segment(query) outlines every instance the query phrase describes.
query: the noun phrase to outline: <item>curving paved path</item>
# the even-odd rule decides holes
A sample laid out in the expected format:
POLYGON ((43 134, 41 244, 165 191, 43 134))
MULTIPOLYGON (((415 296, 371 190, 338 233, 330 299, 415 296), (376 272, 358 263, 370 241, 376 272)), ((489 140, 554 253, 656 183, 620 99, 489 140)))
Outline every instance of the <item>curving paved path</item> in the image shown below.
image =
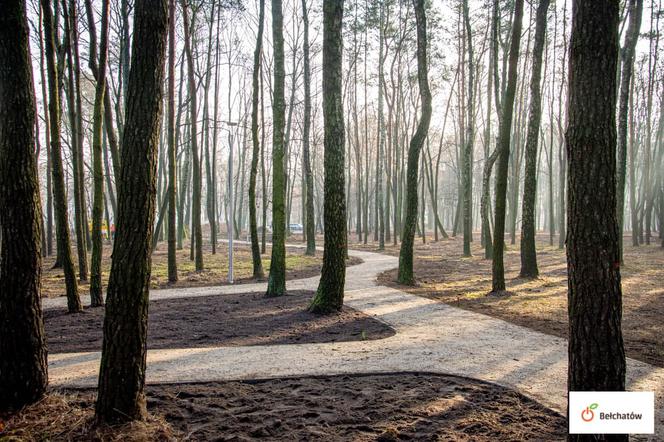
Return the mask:
MULTIPOLYGON (((425 371, 454 374, 485 380, 515 389, 564 414, 566 409, 567 341, 481 314, 464 310, 377 284, 377 274, 398 266, 398 258, 370 252, 349 250, 349 254, 362 259, 364 263, 347 268, 345 304, 388 323, 397 331, 393 337, 380 340, 338 343, 149 350, 147 358, 147 383, 176 383, 312 375, 348 374, 367 372, 425 371)), ((51 385, 71 387, 96 387, 100 356, 100 352, 49 354, 49 376, 51 385)), ((664 438, 664 369, 628 358, 628 390, 656 391, 656 438, 664 438)), ((266 290, 266 283, 213 287, 151 290, 151 299, 193 297, 266 290)), ((288 289, 317 289, 318 277, 288 281, 288 289)), ((43 299, 44 309, 66 305, 65 298, 43 299)))

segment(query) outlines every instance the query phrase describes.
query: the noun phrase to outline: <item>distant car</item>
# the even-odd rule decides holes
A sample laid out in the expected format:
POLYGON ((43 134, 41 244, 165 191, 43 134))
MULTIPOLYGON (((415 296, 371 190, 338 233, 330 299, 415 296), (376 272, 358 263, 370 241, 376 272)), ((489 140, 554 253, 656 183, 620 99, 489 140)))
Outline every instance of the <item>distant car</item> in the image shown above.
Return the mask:
POLYGON ((292 233, 297 233, 295 234, 302 233, 303 233, 303 226, 304 225, 295 223, 293 224, 289 224, 289 231, 292 233))

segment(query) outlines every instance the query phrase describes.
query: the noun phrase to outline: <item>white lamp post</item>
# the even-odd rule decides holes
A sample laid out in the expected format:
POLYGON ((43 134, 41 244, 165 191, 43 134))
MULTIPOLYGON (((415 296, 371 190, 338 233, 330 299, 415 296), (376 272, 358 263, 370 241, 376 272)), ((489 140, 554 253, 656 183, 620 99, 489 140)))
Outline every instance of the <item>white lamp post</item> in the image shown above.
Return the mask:
MULTIPOLYGON (((228 178, 228 188, 227 190, 229 198, 229 203, 227 227, 228 241, 228 257, 229 261, 228 282, 232 285, 234 281, 233 276, 233 233, 234 213, 233 190, 233 138, 230 128, 229 130, 229 155, 228 178)), ((224 121, 229 126, 235 126, 238 124, 234 122, 224 121)))
MULTIPOLYGON (((234 284, 233 273, 233 233, 234 213, 233 190, 233 136, 231 130, 227 129, 229 133, 229 158, 227 191, 229 200, 227 225, 228 243, 228 257, 229 261, 228 280, 230 284, 234 284)), ((224 121, 222 122, 231 127, 238 126, 238 122, 224 121)))

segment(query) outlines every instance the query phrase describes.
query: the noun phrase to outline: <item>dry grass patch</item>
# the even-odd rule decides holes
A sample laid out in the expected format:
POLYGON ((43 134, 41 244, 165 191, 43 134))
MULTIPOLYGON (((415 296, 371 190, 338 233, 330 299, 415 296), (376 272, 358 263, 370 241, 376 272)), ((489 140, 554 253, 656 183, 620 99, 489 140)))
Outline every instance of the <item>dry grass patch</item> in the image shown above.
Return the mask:
POLYGON ((60 392, 54 391, 47 395, 37 403, 26 407, 14 414, 0 415, 0 442, 31 442, 61 440, 72 441, 101 441, 105 442, 118 441, 128 442, 171 441, 181 440, 181 433, 173 429, 169 423, 158 415, 149 415, 148 420, 144 422, 134 422, 118 426, 97 425, 94 420, 94 408, 95 394, 88 392, 60 392))
MULTIPOLYGON (((505 275, 508 292, 497 296, 486 296, 491 289, 491 261, 483 258, 483 251, 478 241, 473 243, 471 259, 462 257, 462 241, 461 237, 424 244, 416 242, 414 271, 417 285, 413 287, 397 286, 411 293, 442 301, 449 304, 499 318, 546 333, 567 338, 567 276, 565 251, 549 245, 547 235, 541 235, 538 239, 538 262, 540 277, 534 280, 519 278, 520 264, 520 252, 518 242, 514 245, 507 244, 505 255, 505 275)), ((664 366, 664 323, 661 319, 664 315, 664 249, 656 245, 631 247, 628 237, 625 242, 625 263, 622 268, 623 306, 623 330, 627 356, 660 366, 664 366)), ((396 287, 396 269, 379 275, 379 282, 396 287)), ((398 246, 388 245, 384 253, 399 255, 398 246)), ((375 243, 359 247, 376 251, 375 243)))
MULTIPOLYGON (((168 268, 166 244, 160 243, 152 258, 151 288, 193 287, 223 285, 228 283, 228 249, 226 244, 222 243, 217 247, 216 254, 212 254, 209 246, 204 249, 204 270, 200 272, 195 272, 195 263, 190 260, 189 246, 177 251, 179 281, 173 285, 168 282, 168 268)), ((322 251, 313 256, 304 255, 304 249, 296 248, 286 248, 286 279, 299 279, 318 275, 322 266, 322 251)), ((55 256, 44 258, 44 263, 42 279, 42 297, 56 297, 65 295, 65 287, 64 276, 62 269, 53 269, 55 256)), ((253 268, 251 250, 247 244, 236 244, 234 248, 234 275, 235 283, 257 282, 252 278, 253 268)), ((104 247, 104 252, 102 262, 102 284, 106 287, 110 271, 112 245, 107 243, 104 247)), ((266 277, 269 271, 271 251, 269 246, 262 258, 263 267, 266 277)), ((89 282, 79 282, 80 294, 89 294, 89 282)), ((361 263, 360 259, 352 257, 348 260, 347 265, 355 265, 361 263)))

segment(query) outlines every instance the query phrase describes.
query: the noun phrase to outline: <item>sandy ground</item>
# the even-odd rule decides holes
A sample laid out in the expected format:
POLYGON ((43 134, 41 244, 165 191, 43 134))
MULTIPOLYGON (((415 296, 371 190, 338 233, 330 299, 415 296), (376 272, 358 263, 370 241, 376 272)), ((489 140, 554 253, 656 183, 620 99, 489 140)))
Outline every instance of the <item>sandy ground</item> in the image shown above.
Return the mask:
MULTIPOLYGON (((392 337, 378 340, 334 343, 162 349, 148 351, 146 381, 153 384, 198 382, 366 373, 431 372, 464 376, 494 383, 520 392, 561 413, 567 409, 567 340, 507 322, 487 315, 458 308, 376 283, 376 276, 397 266, 397 259, 387 255, 352 250, 350 254, 362 259, 364 263, 347 268, 345 304, 389 324, 397 333, 392 337)), ((96 385, 100 352, 51 354, 49 368, 51 385, 61 387, 91 387, 96 385)), ((627 365, 627 389, 655 391, 657 399, 656 420, 657 437, 664 437, 664 409, 661 405, 664 394, 664 369, 628 358, 627 365)), ((153 299, 186 298, 246 292, 261 292, 266 288, 264 283, 233 286, 160 290, 150 292, 153 299)), ((318 284, 318 277, 287 282, 288 290, 314 290, 318 284)), ((65 299, 61 298, 43 300, 46 308, 63 307, 65 299)))
MULTIPOLYGON (((252 381, 148 386, 148 410, 169 426, 153 424, 152 440, 167 439, 202 441, 247 441, 259 439, 291 441, 394 441, 407 440, 492 441, 563 440, 567 423, 565 418, 511 390, 465 378, 424 373, 399 373, 382 375, 303 377, 252 381)), ((61 397, 66 398, 70 406, 62 420, 54 425, 47 425, 43 418, 48 404, 28 410, 21 421, 8 421, 7 433, 23 436, 22 440, 30 440, 30 435, 39 434, 53 440, 86 440, 85 427, 91 419, 95 393, 89 390, 72 390, 51 399, 56 412, 63 413, 61 397)), ((116 439, 124 430, 128 440, 139 432, 127 429, 115 430, 116 439)))
MULTIPOLYGON (((506 281, 509 293, 505 296, 486 296, 491 289, 491 261, 483 259, 483 250, 478 242, 473 243, 471 259, 462 257, 462 237, 422 244, 420 239, 416 241, 414 270, 417 283, 417 287, 407 287, 396 284, 396 270, 391 270, 379 276, 379 282, 418 295, 445 302, 451 305, 496 317, 546 333, 567 338, 567 280, 565 251, 548 245, 548 235, 540 235, 538 239, 538 263, 541 277, 534 280, 519 278, 520 262, 519 244, 509 245, 505 257, 506 281)), ((656 245, 633 247, 626 236, 624 264, 622 268, 623 304, 623 331, 627 356, 664 368, 664 257, 664 249, 656 245)), ((384 252, 398 256, 398 249, 391 245, 384 252)), ((365 249, 376 249, 376 245, 370 244, 365 249)))
MULTIPOLYGON (((541 277, 534 280, 519 278, 520 260, 518 241, 516 245, 509 245, 505 257, 505 266, 508 296, 486 296, 491 289, 491 261, 484 259, 483 251, 478 242, 473 243, 473 256, 467 259, 462 256, 462 241, 461 237, 424 244, 417 240, 415 248, 415 277, 417 281, 416 287, 404 287, 396 284, 396 270, 389 271, 379 276, 380 283, 390 285, 414 294, 442 301, 454 306, 486 314, 543 332, 567 338, 567 272, 565 251, 548 245, 548 236, 543 235, 538 238, 538 263, 541 277)), ((625 238, 625 262, 622 268, 623 302, 623 331, 627 356, 664 368, 664 260, 664 249, 655 245, 635 247, 625 238)), ((398 250, 391 245, 385 253, 398 254, 398 250)))
MULTIPOLYGON (((322 316, 309 313, 307 308, 315 292, 309 291, 292 291, 285 296, 266 298, 263 292, 189 298, 178 298, 155 300, 150 303, 147 348, 151 349, 207 347, 335 342, 381 339, 394 335, 394 331, 388 325, 349 307, 345 307, 337 314, 322 316)), ((45 328, 49 351, 53 353, 63 353, 101 350, 104 312, 103 308, 86 308, 83 313, 71 315, 64 308, 44 310, 45 328)))

